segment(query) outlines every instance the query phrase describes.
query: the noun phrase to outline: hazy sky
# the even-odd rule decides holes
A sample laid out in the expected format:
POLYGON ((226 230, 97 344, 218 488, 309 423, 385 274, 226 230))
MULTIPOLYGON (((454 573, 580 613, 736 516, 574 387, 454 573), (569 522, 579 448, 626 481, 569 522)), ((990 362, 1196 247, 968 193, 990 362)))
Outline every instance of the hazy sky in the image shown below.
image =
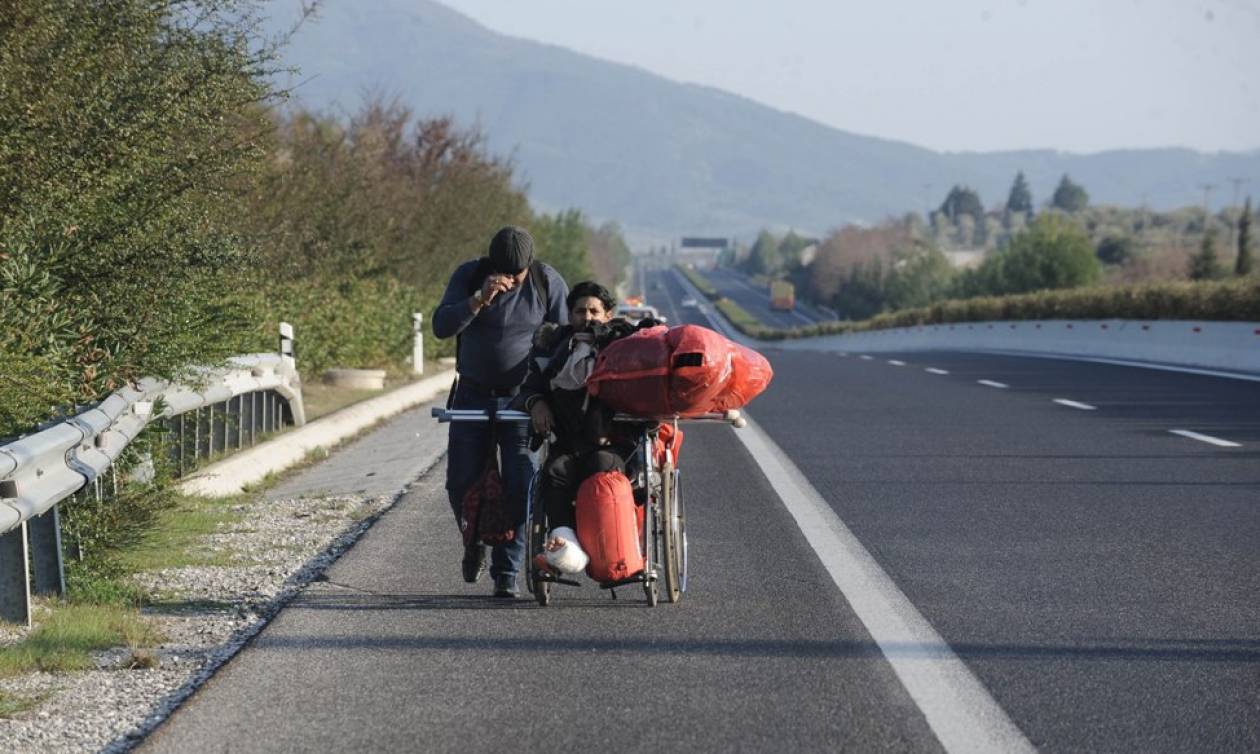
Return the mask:
POLYGON ((1260 149, 1260 0, 724 0, 440 0, 498 32, 551 43, 610 60, 632 64, 676 80, 710 85, 850 131, 906 141, 942 150, 989 150, 1044 147, 1073 151, 1176 145, 1206 150, 1260 149))

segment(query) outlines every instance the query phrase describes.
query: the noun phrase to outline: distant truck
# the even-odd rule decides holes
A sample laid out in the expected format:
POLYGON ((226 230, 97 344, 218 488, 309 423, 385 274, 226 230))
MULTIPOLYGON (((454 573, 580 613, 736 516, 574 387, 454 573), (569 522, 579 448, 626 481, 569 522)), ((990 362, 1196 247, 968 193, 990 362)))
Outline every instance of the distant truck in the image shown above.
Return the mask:
POLYGON ((793 283, 783 280, 775 280, 770 283, 770 309, 780 311, 792 311, 795 307, 795 293, 793 283))

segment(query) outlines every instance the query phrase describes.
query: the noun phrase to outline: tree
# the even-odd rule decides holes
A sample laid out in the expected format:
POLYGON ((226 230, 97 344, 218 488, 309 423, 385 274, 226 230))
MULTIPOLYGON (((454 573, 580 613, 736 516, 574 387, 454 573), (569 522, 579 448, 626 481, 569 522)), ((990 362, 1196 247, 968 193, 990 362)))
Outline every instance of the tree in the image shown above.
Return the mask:
POLYGON ((570 285, 593 277, 587 247, 587 228, 581 210, 569 209, 553 215, 543 214, 534 219, 530 229, 534 239, 538 258, 555 268, 570 285))
POLYGON ((1252 208, 1251 198, 1247 197, 1242 213, 1238 219, 1237 248, 1237 255, 1235 265, 1235 274, 1241 276, 1251 274, 1253 267, 1253 263, 1250 247, 1251 243, 1250 232, 1252 208))
POLYGON ((961 215, 970 215, 977 224, 982 224, 984 216, 984 208, 979 196, 973 189, 960 185, 955 185, 951 189, 941 206, 940 211, 956 224, 961 215))
POLYGON ((780 243, 768 230, 762 230, 752 248, 746 264, 746 269, 750 274, 772 275, 779 271, 782 261, 779 249, 780 243))
POLYGON ((895 252, 896 260, 885 284, 886 297, 885 301, 887 308, 893 310, 925 306, 945 298, 951 290, 955 273, 946 256, 938 248, 919 242, 913 242, 908 246, 895 252))
POLYGON ((1033 211, 1033 203, 1030 189, 1023 173, 1018 171, 1010 190, 1005 209, 1006 214, 1022 213, 1026 215, 1031 215, 1033 211))
POLYGON ((972 274, 963 276, 959 283, 965 295, 989 294, 996 295, 1020 293, 1047 289, 1070 288, 1095 283, 1101 277, 1101 268, 1088 237, 1076 224, 1061 215, 1043 214, 1033 221, 1026 230, 1014 236, 1006 248, 989 256, 972 274))
POLYGON ((1131 259, 1133 252, 1133 240, 1130 236, 1108 235, 1099 242, 1096 251, 1097 258, 1105 264, 1114 265, 1120 265, 1131 259))
POLYGON ((1064 174, 1053 195, 1052 204, 1055 208, 1071 213, 1083 210, 1088 206, 1089 199, 1088 194, 1082 186, 1071 181, 1068 175, 1064 174))
POLYGON ((778 251, 784 265, 790 267, 799 265, 802 251, 817 242, 815 239, 800 235, 792 230, 779 242, 778 251))
MULTIPOLYGON (((80 400, 92 400, 140 376, 175 377, 192 363, 211 363, 235 352, 251 324, 248 312, 231 302, 243 289, 252 254, 231 221, 240 187, 259 167, 270 122, 262 105, 273 98, 266 76, 274 66, 273 49, 257 35, 246 4, 204 0, 4 0, 0 10, 0 281, 0 373, 17 358, 30 376, 80 400), (58 303, 54 311, 32 306, 43 298, 58 303)), ((9 415, 0 410, 0 436, 51 414, 51 405, 28 400, 9 415)))
POLYGON ((1215 250, 1215 230, 1209 228, 1204 234, 1199 251, 1190 260, 1188 273, 1190 278, 1194 280, 1209 280, 1221 278, 1223 272, 1215 250))

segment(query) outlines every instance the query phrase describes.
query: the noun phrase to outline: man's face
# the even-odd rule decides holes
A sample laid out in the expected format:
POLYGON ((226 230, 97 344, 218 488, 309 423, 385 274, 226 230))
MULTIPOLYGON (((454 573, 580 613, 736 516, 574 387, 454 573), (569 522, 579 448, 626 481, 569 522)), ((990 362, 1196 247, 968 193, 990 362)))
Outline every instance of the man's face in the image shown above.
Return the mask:
POLYGON ((611 318, 611 312, 605 308, 603 302, 597 297, 590 296, 577 299, 570 311, 570 322, 576 330, 585 330, 598 323, 606 323, 611 318))
POLYGON ((508 290, 512 290, 520 286, 528 275, 528 267, 516 273, 499 273, 499 276, 503 278, 510 283, 508 290))

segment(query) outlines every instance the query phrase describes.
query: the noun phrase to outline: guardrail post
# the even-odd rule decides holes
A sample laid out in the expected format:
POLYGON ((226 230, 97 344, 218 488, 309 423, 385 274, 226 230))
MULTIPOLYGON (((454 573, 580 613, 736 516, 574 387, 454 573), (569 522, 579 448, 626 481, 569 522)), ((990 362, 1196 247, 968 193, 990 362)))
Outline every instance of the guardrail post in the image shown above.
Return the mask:
POLYGON ((258 426, 258 403, 259 397, 257 391, 249 393, 249 443, 251 447, 255 445, 258 426))
POLYGON ((217 453, 225 453, 227 449, 227 416, 226 412, 227 402, 213 404, 210 408, 210 434, 209 443, 210 455, 217 453))
POLYGON ((28 520, 28 535, 30 556, 33 560, 34 581, 33 590, 35 594, 43 596, 51 595, 64 597, 65 591, 64 566, 59 514, 59 506, 55 505, 43 514, 28 520))
POLYGON ((30 589, 28 563, 27 526, 25 522, 0 536, 0 620, 30 626, 30 589))
POLYGON ((423 333, 422 323, 423 317, 422 313, 417 312, 413 314, 413 333, 414 337, 413 350, 413 373, 421 375, 424 373, 423 333))
POLYGON ((292 324, 285 322, 281 322, 279 326, 279 352, 281 356, 285 358, 291 367, 295 365, 294 336, 294 330, 292 324))

